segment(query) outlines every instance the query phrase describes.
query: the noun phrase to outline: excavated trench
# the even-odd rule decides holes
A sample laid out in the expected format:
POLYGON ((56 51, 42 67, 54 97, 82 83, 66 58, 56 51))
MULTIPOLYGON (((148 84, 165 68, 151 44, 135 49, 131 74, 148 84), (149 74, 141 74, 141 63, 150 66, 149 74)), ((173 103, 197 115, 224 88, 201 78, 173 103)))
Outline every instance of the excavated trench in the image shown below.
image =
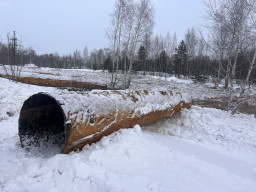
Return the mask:
POLYGON ((64 125, 65 119, 65 115, 60 105, 56 100, 56 99, 46 94, 38 93, 28 98, 24 103, 21 109, 19 120, 19 133, 22 147, 29 148, 32 146, 42 148, 56 149, 60 152, 65 142, 65 129, 64 125))

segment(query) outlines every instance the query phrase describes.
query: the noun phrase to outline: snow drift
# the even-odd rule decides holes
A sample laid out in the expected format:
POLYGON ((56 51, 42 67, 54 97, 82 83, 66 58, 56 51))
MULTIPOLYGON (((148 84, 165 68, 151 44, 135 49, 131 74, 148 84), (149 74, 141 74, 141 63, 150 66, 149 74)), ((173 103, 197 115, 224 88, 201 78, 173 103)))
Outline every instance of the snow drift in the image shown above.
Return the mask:
POLYGON ((40 93, 33 95, 26 100, 21 108, 19 120, 19 135, 22 146, 28 148, 32 146, 40 147, 53 145, 58 148, 63 153, 67 153, 82 148, 84 145, 96 142, 104 136, 108 135, 122 128, 129 128, 137 125, 144 126, 170 116, 182 108, 189 107, 192 103, 189 96, 167 90, 156 91, 138 90, 109 91, 97 90, 89 92, 75 92, 61 91, 56 94, 40 93))

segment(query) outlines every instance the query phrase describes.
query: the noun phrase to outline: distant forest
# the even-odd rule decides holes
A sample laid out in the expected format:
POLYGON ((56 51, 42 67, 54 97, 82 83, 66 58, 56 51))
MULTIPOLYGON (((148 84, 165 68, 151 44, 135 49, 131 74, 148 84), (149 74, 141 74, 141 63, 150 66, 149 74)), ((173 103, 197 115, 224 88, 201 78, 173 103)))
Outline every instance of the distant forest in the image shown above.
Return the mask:
MULTIPOLYGON (((0 42, 0 64, 7 65, 21 65, 33 63, 40 67, 65 68, 88 68, 96 70, 107 70, 113 73, 122 73, 128 75, 128 81, 130 77, 129 73, 136 74, 139 70, 140 74, 156 73, 161 76, 168 74, 172 74, 181 78, 192 78, 198 81, 204 81, 211 76, 217 85, 221 79, 225 79, 225 87, 229 86, 233 87, 233 82, 242 80, 248 83, 256 83, 256 39, 255 0, 223 0, 225 1, 214 0, 205 2, 208 15, 207 38, 193 28, 188 29, 182 41, 177 42, 176 34, 154 35, 152 33, 154 22, 153 8, 149 0, 141 0, 136 3, 130 0, 116 0, 114 10, 111 16, 111 22, 107 34, 109 41, 110 47, 89 52, 86 46, 83 51, 75 50, 72 54, 60 56, 58 53, 42 54, 37 54, 33 48, 24 48, 21 42, 16 38, 15 33, 11 34, 7 34, 6 42, 0 42)), ((129 87, 129 82, 124 86, 129 87)))

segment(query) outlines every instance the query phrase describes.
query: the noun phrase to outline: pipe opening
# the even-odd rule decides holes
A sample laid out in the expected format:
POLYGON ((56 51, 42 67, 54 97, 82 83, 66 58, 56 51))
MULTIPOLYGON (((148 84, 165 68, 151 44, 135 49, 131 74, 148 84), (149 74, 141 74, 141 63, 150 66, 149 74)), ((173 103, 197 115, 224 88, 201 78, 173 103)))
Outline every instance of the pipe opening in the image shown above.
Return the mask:
POLYGON ((65 119, 65 115, 60 105, 56 100, 56 99, 46 94, 42 93, 39 93, 32 96, 25 101, 21 109, 19 120, 19 134, 22 147, 28 148, 29 149, 34 147, 39 148, 57 151, 60 152, 64 144, 65 140, 65 129, 64 125, 65 119))

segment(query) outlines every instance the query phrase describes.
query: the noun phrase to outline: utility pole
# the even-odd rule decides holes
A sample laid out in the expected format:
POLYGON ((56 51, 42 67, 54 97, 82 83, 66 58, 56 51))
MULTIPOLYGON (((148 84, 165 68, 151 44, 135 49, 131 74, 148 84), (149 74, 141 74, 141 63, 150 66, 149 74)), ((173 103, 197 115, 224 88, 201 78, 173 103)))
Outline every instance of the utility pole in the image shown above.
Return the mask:
POLYGON ((10 38, 11 42, 11 46, 13 58, 13 65, 16 65, 16 59, 17 45, 17 40, 16 36, 15 31, 13 31, 13 35, 11 39, 10 38))

